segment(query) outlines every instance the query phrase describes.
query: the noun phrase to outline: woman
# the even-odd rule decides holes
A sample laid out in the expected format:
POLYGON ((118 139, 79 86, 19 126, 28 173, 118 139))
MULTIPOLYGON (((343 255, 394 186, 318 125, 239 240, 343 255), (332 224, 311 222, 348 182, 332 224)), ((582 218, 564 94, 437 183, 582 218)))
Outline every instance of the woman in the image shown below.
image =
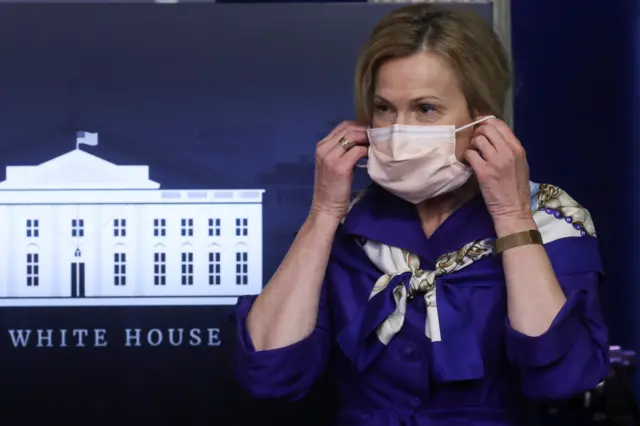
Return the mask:
POLYGON ((317 145, 316 179, 312 209, 281 265, 260 296, 240 298, 235 313, 240 337, 236 372, 242 384, 256 397, 300 398, 327 367, 337 380, 343 407, 339 417, 339 425, 516 425, 526 399, 551 400, 569 397, 594 387, 607 375, 607 333, 600 311, 597 292, 602 270, 591 215, 563 191, 553 186, 530 183, 524 148, 501 118, 509 82, 508 61, 497 37, 479 16, 457 9, 442 9, 425 4, 404 7, 383 19, 374 30, 360 58, 356 73, 357 123, 343 122, 317 145), (367 155, 369 173, 375 184, 349 203, 354 164, 367 155))

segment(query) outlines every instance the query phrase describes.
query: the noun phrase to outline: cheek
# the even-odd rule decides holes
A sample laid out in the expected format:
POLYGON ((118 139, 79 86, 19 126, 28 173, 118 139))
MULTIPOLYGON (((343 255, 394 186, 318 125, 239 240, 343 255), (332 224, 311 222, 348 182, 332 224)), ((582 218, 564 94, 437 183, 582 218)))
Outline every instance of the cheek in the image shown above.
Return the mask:
POLYGON ((464 157, 464 152, 470 147, 471 135, 467 132, 462 133, 456 136, 456 141, 455 152, 457 159, 461 162, 465 162, 464 157))

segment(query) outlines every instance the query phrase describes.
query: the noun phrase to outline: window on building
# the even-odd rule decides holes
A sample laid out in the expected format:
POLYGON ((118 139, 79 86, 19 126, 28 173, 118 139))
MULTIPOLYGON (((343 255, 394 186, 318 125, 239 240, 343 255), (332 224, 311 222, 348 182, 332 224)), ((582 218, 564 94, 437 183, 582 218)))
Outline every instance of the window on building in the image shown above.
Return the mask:
POLYGON ((209 252, 209 285, 221 285, 221 252, 209 252))
POLYGON ((188 236, 193 236, 193 219, 184 219, 184 217, 181 221, 181 234, 183 237, 188 236))
POLYGON ((114 253, 114 286, 126 286, 126 253, 114 253))
POLYGON ((27 253, 27 287, 35 287, 39 286, 39 255, 36 253, 27 253))
POLYGON ((213 219, 214 218, 210 218, 208 221, 208 235, 211 236, 216 236, 216 237, 221 235, 221 219, 217 218, 213 219))
POLYGON ((248 219, 246 218, 237 218, 236 221, 236 236, 248 236, 248 219))
POLYGON ((35 219, 27 219, 26 222, 26 236, 29 238, 38 238, 39 236, 39 220, 35 219))
POLYGON ((183 252, 181 255, 181 285, 193 285, 193 252, 183 252))
POLYGON ((154 253, 154 286, 162 286, 166 285, 166 253, 162 252, 157 252, 159 253, 154 253))
POLYGON ((126 235, 126 219, 114 219, 114 236, 117 237, 125 237, 126 235))
POLYGON ((236 285, 248 285, 248 252, 236 252, 236 285))
POLYGON ((84 220, 82 219, 72 219, 72 237, 83 237, 84 235, 84 220))
POLYGON ((154 219, 154 236, 157 237, 162 237, 166 236, 166 219, 154 219))

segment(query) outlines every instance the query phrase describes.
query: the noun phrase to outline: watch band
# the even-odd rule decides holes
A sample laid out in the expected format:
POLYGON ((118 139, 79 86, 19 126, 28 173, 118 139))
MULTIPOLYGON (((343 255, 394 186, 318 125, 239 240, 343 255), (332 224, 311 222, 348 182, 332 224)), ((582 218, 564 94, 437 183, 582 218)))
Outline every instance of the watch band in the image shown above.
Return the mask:
POLYGON ((494 255, 498 255, 506 250, 520 246, 532 244, 543 244, 541 233, 537 230, 528 230, 525 231, 507 235, 503 237, 496 239, 494 243, 494 255))

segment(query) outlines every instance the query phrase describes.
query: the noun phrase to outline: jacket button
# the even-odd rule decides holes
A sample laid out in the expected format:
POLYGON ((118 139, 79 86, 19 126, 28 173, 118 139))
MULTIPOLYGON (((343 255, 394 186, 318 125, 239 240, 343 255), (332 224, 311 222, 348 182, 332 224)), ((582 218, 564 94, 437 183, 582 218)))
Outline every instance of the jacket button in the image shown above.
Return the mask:
POLYGON ((405 347, 401 349, 401 356, 405 359, 409 361, 413 361, 417 359, 417 350, 416 346, 412 343, 408 343, 405 347))
POLYGON ((416 409, 422 406, 422 402, 420 398, 416 397, 415 397, 411 400, 410 405, 413 409, 416 409))

